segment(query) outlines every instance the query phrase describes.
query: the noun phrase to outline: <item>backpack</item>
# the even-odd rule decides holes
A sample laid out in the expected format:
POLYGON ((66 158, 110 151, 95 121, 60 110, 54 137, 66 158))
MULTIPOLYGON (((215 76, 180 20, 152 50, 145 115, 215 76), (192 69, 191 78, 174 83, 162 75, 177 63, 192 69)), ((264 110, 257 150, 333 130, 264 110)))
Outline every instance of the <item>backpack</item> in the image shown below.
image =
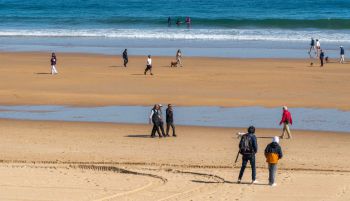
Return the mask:
POLYGON ((252 142, 253 144, 251 136, 248 134, 246 134, 242 136, 239 146, 240 152, 242 154, 249 154, 253 153, 253 147, 252 142))

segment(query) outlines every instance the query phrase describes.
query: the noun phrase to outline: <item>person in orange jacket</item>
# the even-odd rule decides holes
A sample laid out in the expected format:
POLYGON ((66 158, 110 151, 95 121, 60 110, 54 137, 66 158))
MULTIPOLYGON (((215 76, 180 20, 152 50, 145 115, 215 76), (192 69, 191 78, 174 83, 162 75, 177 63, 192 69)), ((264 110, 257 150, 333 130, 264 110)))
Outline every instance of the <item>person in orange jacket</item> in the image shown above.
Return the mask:
POLYGON ((274 186, 278 185, 275 182, 277 167, 278 160, 282 158, 283 156, 281 147, 279 144, 279 138, 280 137, 276 136, 274 137, 273 138, 272 143, 268 144, 266 148, 265 147, 265 152, 266 162, 268 163, 269 175, 269 185, 274 186))

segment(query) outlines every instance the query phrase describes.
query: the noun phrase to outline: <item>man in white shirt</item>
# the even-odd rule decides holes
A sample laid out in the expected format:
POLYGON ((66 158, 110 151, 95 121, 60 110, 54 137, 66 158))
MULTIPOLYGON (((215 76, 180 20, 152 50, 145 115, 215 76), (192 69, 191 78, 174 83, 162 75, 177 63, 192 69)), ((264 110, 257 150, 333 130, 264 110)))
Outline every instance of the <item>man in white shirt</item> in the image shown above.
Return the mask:
POLYGON ((151 55, 148 55, 148 57, 145 72, 144 70, 144 75, 146 75, 147 71, 150 71, 150 75, 153 75, 152 70, 152 62, 151 55))
POLYGON ((316 45, 317 57, 321 56, 320 55, 321 46, 320 43, 319 39, 316 39, 316 45))

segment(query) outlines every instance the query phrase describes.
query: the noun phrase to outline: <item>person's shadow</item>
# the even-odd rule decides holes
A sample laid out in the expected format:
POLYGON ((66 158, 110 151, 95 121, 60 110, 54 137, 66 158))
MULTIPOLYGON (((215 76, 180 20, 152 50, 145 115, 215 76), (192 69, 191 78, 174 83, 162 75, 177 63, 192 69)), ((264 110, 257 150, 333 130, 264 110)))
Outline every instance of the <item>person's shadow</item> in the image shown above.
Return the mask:
POLYGON ((43 72, 37 72, 39 73, 35 73, 33 74, 40 75, 49 75, 50 74, 51 76, 51 73, 43 72))
POLYGON ((135 134, 133 135, 127 135, 124 137, 135 138, 151 138, 150 135, 142 134, 135 134))

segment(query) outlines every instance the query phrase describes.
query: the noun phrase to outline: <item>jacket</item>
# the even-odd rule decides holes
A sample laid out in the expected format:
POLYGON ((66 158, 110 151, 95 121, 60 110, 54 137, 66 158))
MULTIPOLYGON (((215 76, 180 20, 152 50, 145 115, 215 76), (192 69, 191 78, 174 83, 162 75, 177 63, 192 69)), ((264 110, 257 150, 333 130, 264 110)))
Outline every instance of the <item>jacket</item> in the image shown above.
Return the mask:
POLYGON ((288 110, 284 110, 283 115, 282 113, 282 118, 280 122, 280 125, 283 123, 291 124, 292 126, 293 122, 292 117, 290 112, 288 110))
POLYGON ((173 123, 174 119, 173 118, 173 110, 170 110, 168 107, 166 110, 166 123, 173 123))
POLYGON ((277 164, 279 159, 281 159, 283 157, 282 150, 279 144, 275 142, 271 142, 273 143, 268 144, 266 148, 265 147, 265 152, 266 162, 272 164, 277 164))

